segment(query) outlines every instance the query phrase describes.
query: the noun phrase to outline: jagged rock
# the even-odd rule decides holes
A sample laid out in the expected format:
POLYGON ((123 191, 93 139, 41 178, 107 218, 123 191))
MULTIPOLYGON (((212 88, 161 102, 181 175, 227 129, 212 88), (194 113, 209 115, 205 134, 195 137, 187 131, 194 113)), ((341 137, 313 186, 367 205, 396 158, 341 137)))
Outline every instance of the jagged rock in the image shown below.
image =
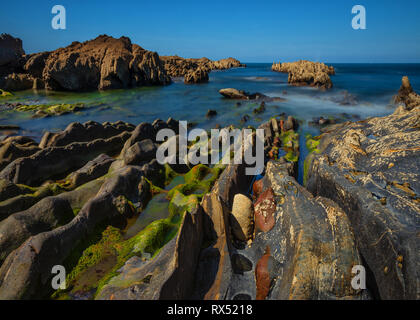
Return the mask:
POLYGON ((287 167, 281 163, 269 162, 263 179, 256 206, 262 217, 271 221, 269 228, 258 229, 252 243, 248 246, 240 245, 229 235, 230 223, 228 216, 232 193, 238 191, 242 192, 249 188, 250 181, 236 179, 245 179, 238 172, 242 166, 229 166, 216 184, 211 194, 206 196, 203 201, 203 209, 211 222, 205 223, 205 242, 213 240, 212 244, 201 252, 197 273, 195 298, 214 299, 238 299, 243 296, 249 299, 362 299, 369 298, 369 294, 352 288, 351 281, 354 276, 351 271, 353 266, 362 264, 354 242, 353 232, 345 214, 333 201, 319 197, 315 198, 288 175, 287 167))
POLYGON ((298 126, 298 124, 295 118, 291 116, 288 116, 286 121, 284 121, 283 128, 284 131, 292 130, 296 130, 298 126))
POLYGON ((35 78, 39 78, 38 79, 42 78, 43 71, 45 67, 46 62, 50 54, 50 52, 42 52, 33 54, 27 56, 27 59, 25 64, 23 68, 26 72, 35 78))
POLYGON ((130 188, 134 185, 138 185, 139 181, 142 176, 143 171, 136 167, 125 167, 113 173, 103 184, 97 195, 86 203, 75 218, 68 223, 55 229, 32 236, 18 248, 8 255, 0 270, 0 299, 28 299, 38 297, 42 297, 51 293, 51 270, 54 265, 61 264, 81 242, 86 240, 98 226, 105 223, 107 224, 123 226, 127 218, 131 217, 132 212, 126 198, 135 200, 139 197, 137 188, 130 188))
POLYGON ((237 67, 245 67, 245 65, 240 63, 239 61, 233 58, 222 59, 217 61, 213 61, 207 58, 193 59, 187 59, 177 56, 162 56, 161 59, 164 63, 165 70, 170 77, 183 77, 196 71, 200 69, 205 73, 208 73, 212 70, 223 70, 232 68, 237 67))
POLYGON ((0 172, 0 179, 5 179, 17 183, 22 183, 28 185, 35 185, 49 178, 61 175, 73 169, 79 168, 102 153, 113 155, 119 152, 126 141, 131 136, 127 131, 107 139, 97 139, 91 142, 76 142, 64 147, 49 147, 41 150, 31 156, 17 159, 12 162, 0 172))
POLYGON ((27 157, 39 151, 40 149, 37 144, 34 140, 28 137, 20 136, 14 136, 6 139, 0 143, 0 172, 4 168, 10 163, 15 160, 22 157, 27 157))
POLYGON ((40 148, 64 146, 68 145, 74 142, 86 142, 95 140, 100 138, 105 139, 118 135, 126 131, 129 132, 133 131, 134 127, 133 125, 120 121, 113 123, 109 123, 107 122, 102 124, 93 121, 89 121, 83 124, 77 122, 71 123, 63 131, 56 133, 46 132, 43 136, 39 145, 40 148))
POLYGON ((32 235, 51 230, 63 224, 67 223, 74 217, 72 209, 68 201, 55 197, 47 197, 40 201, 29 209, 28 210, 13 214, 4 220, 0 222, 0 266, 8 254, 17 248, 27 239, 32 235))
POLYGON ((124 152, 124 163, 127 165, 134 165, 150 161, 151 160, 156 157, 156 153, 157 147, 151 139, 144 139, 134 144, 124 152))
POLYGON ((4 200, 12 198, 17 196, 23 194, 31 193, 33 191, 29 188, 25 188, 21 186, 19 186, 11 182, 1 178, 0 183, 0 202, 4 201, 4 200))
MULTIPOLYGON (((354 229, 358 247, 365 261, 364 266, 373 273, 370 277, 371 286, 377 286, 379 297, 383 299, 420 299, 418 238, 420 222, 420 195, 420 130, 420 107, 415 107, 409 111, 400 106, 393 114, 385 117, 372 118, 354 123, 349 122, 335 126, 322 135, 316 150, 305 161, 305 178, 308 189, 315 194, 330 198, 338 203, 348 215, 354 229)), ((402 92, 407 86, 407 82, 404 83, 402 92)))
POLYGON ((212 62, 212 69, 218 70, 222 70, 241 67, 246 67, 246 65, 241 63, 240 61, 231 57, 230 57, 228 58, 227 58, 215 61, 212 62))
POLYGON ((178 121, 173 119, 174 118, 168 118, 167 122, 166 122, 169 128, 173 130, 176 134, 179 134, 179 123, 178 121))
POLYGON ((34 78, 28 74, 22 74, 12 73, 1 79, 0 80, 0 87, 8 91, 17 91, 31 89, 34 87, 34 78))
POLYGON ((195 271, 202 240, 202 222, 203 216, 202 209, 198 207, 190 213, 186 212, 184 216, 177 236, 164 246, 156 257, 149 261, 142 261, 140 258, 128 260, 120 270, 120 274, 110 280, 97 295, 96 299, 128 300, 161 299, 165 300, 186 299, 191 296, 194 284, 195 271))
POLYGON ((204 83, 209 81, 208 71, 207 73, 207 71, 200 68, 196 69, 198 70, 189 71, 184 77, 184 83, 188 84, 195 83, 204 83))
POLYGON ((68 184, 74 188, 106 174, 111 164, 116 160, 106 154, 102 154, 90 161, 84 166, 76 171, 72 173, 65 179, 68 184))
POLYGON ((288 73, 288 83, 293 85, 300 86, 313 86, 322 88, 327 89, 331 88, 333 84, 329 76, 335 74, 335 70, 332 66, 328 66, 323 63, 313 62, 305 60, 295 61, 297 62, 285 63, 275 63, 271 66, 273 71, 288 73))
POLYGON ((405 104, 404 105, 407 110, 411 110, 416 107, 420 106, 420 95, 414 92, 414 91, 407 76, 402 77, 402 84, 400 88, 398 93, 393 99, 395 104, 401 103, 405 104))
POLYGON ((160 119, 155 119, 157 120, 154 120, 152 124, 153 128, 156 133, 162 129, 168 128, 169 127, 167 123, 164 121, 160 119))
POLYGON ((123 37, 117 39, 104 35, 102 35, 92 40, 81 43, 75 41, 67 47, 58 49, 50 53, 45 63, 45 67, 43 71, 43 78, 46 89, 55 90, 85 91, 90 90, 101 90, 149 85, 160 85, 169 83, 171 79, 167 76, 157 53, 148 51, 135 44, 132 44, 129 38, 123 37))
POLYGON ((233 88, 227 88, 219 90, 219 93, 224 97, 228 99, 250 100, 259 100, 265 102, 280 101, 278 102, 285 101, 285 99, 278 97, 270 97, 260 93, 253 93, 251 94, 246 92, 242 90, 238 90, 233 88))
POLYGON ((243 241, 247 241, 252 239, 254 227, 254 218, 253 205, 251 200, 246 196, 242 194, 236 194, 233 201, 232 209, 232 213, 230 217, 230 222, 232 229, 233 234, 238 240, 243 241))
POLYGON ((22 42, 20 38, 15 38, 8 34, 1 34, 0 37, 0 77, 4 71, 4 69, 10 69, 7 67, 11 67, 11 70, 20 64, 19 62, 21 58, 25 53, 22 47, 22 42))

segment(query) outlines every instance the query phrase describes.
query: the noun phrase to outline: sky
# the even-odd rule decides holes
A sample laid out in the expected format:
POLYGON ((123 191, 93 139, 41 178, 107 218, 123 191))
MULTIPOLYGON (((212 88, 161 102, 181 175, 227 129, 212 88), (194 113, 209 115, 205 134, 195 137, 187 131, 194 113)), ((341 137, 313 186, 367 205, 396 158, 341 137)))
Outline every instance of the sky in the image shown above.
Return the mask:
POLYGON ((177 55, 189 58, 206 56, 212 60, 232 56, 244 62, 256 62, 291 61, 299 59, 306 59, 334 63, 346 62, 389 63, 420 63, 420 0, 321 0, 317 1, 291 0, 244 0, 240 1, 224 0, 201 1, 167 0, 152 1, 64 0, 8 1, 6 10, 0 10, 0 33, 8 33, 23 40, 24 50, 28 53, 52 50, 69 45, 73 41, 84 41, 92 39, 101 34, 107 34, 114 37, 127 36, 145 49, 156 51, 161 55, 177 55), (66 7, 66 30, 54 30, 50 24, 54 16, 51 12, 52 7, 58 4, 66 7), (359 4, 366 8, 366 30, 354 30, 351 23, 353 18, 352 7, 359 4))

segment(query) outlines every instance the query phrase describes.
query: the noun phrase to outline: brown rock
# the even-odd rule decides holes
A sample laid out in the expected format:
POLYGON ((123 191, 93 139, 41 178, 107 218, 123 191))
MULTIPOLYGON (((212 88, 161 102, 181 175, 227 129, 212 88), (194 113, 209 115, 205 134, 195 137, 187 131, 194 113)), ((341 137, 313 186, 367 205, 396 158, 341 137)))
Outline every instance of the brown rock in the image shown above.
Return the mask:
POLYGON ((132 87, 146 85, 157 85, 168 84, 170 80, 165 71, 157 53, 148 51, 135 44, 132 44, 129 38, 123 37, 116 39, 105 35, 101 35, 93 40, 87 41, 82 43, 76 42, 67 47, 58 49, 50 53, 45 63, 45 67, 43 71, 43 78, 46 89, 55 90, 83 91, 92 90, 101 90, 132 87))
POLYGON ((238 240, 243 241, 247 241, 252 239, 254 223, 254 219, 253 204, 251 200, 246 196, 242 194, 236 194, 233 201, 232 212, 230 219, 233 234, 238 240))
POLYGON ((332 66, 328 66, 323 63, 313 62, 305 60, 295 61, 297 62, 285 63, 274 63, 271 70, 279 72, 284 72, 289 74, 288 81, 289 84, 299 86, 313 86, 325 89, 329 89, 333 85, 329 75, 334 75, 335 71, 332 66))

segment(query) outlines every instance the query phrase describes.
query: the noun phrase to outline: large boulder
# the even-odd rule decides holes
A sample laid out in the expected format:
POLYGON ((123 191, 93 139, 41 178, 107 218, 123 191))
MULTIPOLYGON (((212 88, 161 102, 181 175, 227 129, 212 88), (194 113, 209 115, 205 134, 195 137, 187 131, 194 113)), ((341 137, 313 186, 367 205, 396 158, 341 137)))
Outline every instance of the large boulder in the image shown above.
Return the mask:
MULTIPOLYGON (((383 299, 420 299, 419 241, 420 219, 420 107, 415 107, 411 110, 407 110, 402 106, 389 116, 372 118, 353 123, 349 122, 334 126, 321 136, 314 151, 306 160, 306 169, 305 178, 308 189, 316 195, 327 197, 337 202, 347 214, 354 229, 358 248, 365 261, 364 265, 372 274, 370 280, 377 286, 379 297, 383 299)), ((410 91, 407 81, 403 81, 402 91, 410 91)))

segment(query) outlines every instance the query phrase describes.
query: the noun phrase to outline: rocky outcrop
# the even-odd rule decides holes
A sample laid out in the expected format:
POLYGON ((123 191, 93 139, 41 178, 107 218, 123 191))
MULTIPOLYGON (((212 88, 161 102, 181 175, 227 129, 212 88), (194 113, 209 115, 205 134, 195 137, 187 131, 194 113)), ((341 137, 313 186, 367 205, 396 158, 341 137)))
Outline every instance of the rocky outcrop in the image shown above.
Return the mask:
POLYGON ((8 34, 0 34, 0 76, 12 72, 21 65, 22 57, 25 53, 22 46, 22 42, 19 38, 15 38, 8 34))
POLYGON ((364 266, 372 273, 367 283, 377 288, 376 294, 382 299, 420 299, 419 253, 420 193, 420 108, 410 104, 416 98, 405 77, 398 97, 407 105, 398 107, 394 113, 385 117, 373 118, 353 123, 349 122, 332 127, 320 137, 311 141, 313 153, 305 160, 306 171, 305 176, 307 188, 315 194, 332 199, 346 212, 355 231, 356 242, 364 261, 364 266))
MULTIPOLYGON (((170 83, 170 79, 164 69, 158 53, 145 50, 136 44, 132 44, 129 38, 123 37, 116 39, 106 35, 102 35, 92 40, 81 43, 75 42, 68 46, 51 52, 42 52, 22 57, 23 61, 17 75, 14 71, 3 72, 6 76, 0 79, 0 88, 13 91, 44 87, 49 90, 76 91, 102 90, 154 85, 164 85, 170 83)), ((15 50, 14 55, 23 55, 23 51, 15 50)), ((8 55, 12 55, 10 50, 8 55)))
POLYGON ((203 79, 199 82, 208 82, 208 73, 214 70, 224 70, 232 68, 241 67, 245 67, 245 65, 240 63, 237 59, 232 58, 222 59, 217 61, 213 61, 207 58, 194 59, 192 58, 184 58, 177 56, 162 56, 161 59, 163 60, 165 69, 167 73, 170 77, 184 77, 184 83, 197 83, 196 81, 192 82, 194 78, 195 79, 203 79))
POLYGON ((222 96, 228 99, 245 100, 256 100, 269 102, 276 101, 285 101, 285 99, 278 97, 270 97, 260 93, 249 93, 242 90, 240 90, 233 88, 223 88, 225 89, 220 89, 219 92, 222 96))
POLYGON ((409 79, 406 75, 402 79, 402 84, 397 95, 393 98, 393 102, 396 104, 403 104, 407 110, 411 110, 415 108, 420 106, 420 95, 419 95, 415 92, 411 86, 409 79))
POLYGON ((34 82, 35 80, 31 75, 27 74, 22 74, 12 73, 2 78, 0 78, 0 87, 9 91, 15 91, 26 90, 34 88, 34 82))
POLYGON ((344 212, 333 201, 319 197, 315 198, 289 176, 287 166, 278 161, 270 161, 260 187, 252 188, 259 192, 253 205, 255 214, 248 217, 248 221, 255 224, 255 235, 252 242, 247 242, 236 237, 230 213, 237 209, 231 206, 238 192, 248 192, 251 181, 246 176, 241 174, 243 166, 229 166, 224 172, 210 194, 203 199, 202 205, 206 216, 204 228, 206 242, 211 242, 210 246, 202 249, 198 265, 194 298, 205 299, 364 299, 369 297, 368 293, 352 289, 351 282, 353 275, 350 271, 354 265, 360 264, 361 260, 354 242, 354 237, 350 223, 344 212))
POLYGON ((28 137, 22 136, 14 136, 7 138, 0 143, 0 171, 5 168, 8 164, 17 159, 22 157, 26 157, 31 155, 39 151, 40 149, 37 144, 34 140, 28 137))
POLYGON ((157 53, 148 51, 135 44, 132 44, 129 38, 123 37, 117 39, 104 35, 92 40, 81 43, 75 42, 65 48, 58 49, 50 53, 45 63, 45 67, 43 71, 43 78, 46 89, 57 90, 81 91, 92 90, 101 90, 132 87, 147 85, 159 85, 166 84, 170 82, 157 53))
POLYGON ((0 179, 5 179, 12 182, 34 186, 47 179, 61 176, 70 171, 79 168, 102 153, 114 155, 121 150, 126 140, 130 137, 130 133, 125 131, 120 134, 107 139, 97 139, 90 142, 75 142, 63 147, 49 147, 41 150, 29 157, 25 157, 16 159, 0 172, 0 179))
POLYGON ((208 82, 209 78, 208 73, 207 71, 200 68, 197 69, 192 71, 190 71, 184 75, 184 83, 188 84, 195 83, 203 83, 208 82))
POLYGON ((271 66, 273 71, 288 73, 288 83, 292 85, 299 86, 311 86, 318 87, 324 89, 330 89, 333 85, 329 75, 335 75, 335 71, 332 66, 328 66, 323 63, 307 61, 308 60, 300 60, 300 61, 288 63, 275 63, 271 66))
POLYGON ((39 145, 40 148, 55 147, 65 146, 74 142, 86 142, 98 139, 100 138, 105 139, 118 135, 125 131, 130 132, 135 129, 133 125, 120 121, 113 123, 106 122, 102 124, 94 121, 89 121, 83 124, 77 122, 71 123, 62 131, 57 133, 47 132, 44 134, 39 145))

